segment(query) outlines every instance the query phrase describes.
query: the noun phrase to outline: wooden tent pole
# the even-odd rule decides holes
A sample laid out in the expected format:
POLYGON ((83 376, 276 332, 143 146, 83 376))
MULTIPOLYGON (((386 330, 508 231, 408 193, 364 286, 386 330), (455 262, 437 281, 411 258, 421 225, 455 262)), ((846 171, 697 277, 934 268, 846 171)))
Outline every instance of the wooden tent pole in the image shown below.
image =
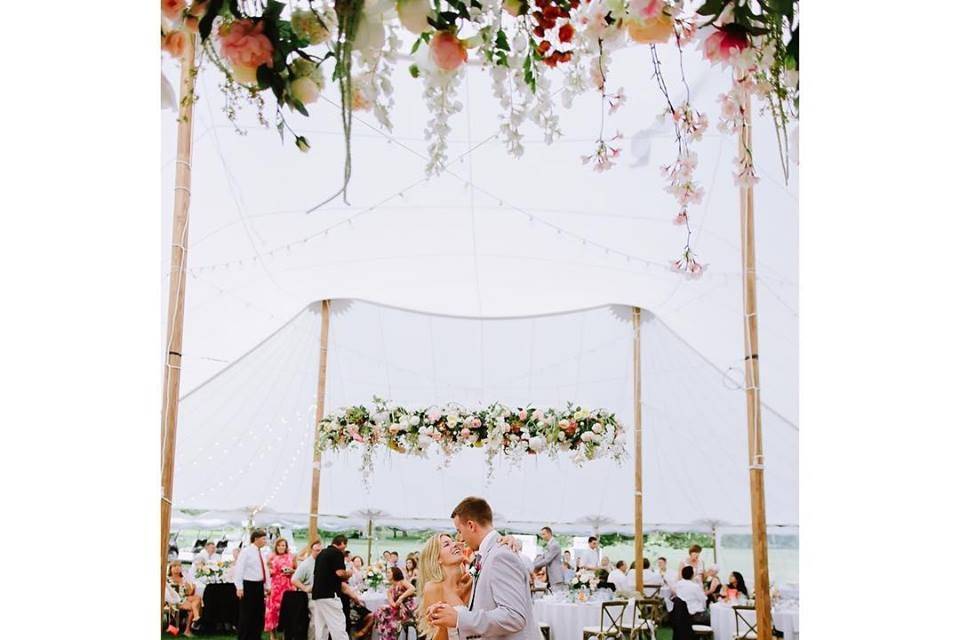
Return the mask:
POLYGON ((368 534, 367 553, 367 563, 368 567, 371 563, 372 555, 372 544, 373 534, 372 519, 368 519, 367 536, 368 534))
MULTIPOLYGON (((772 628, 765 507, 764 476, 764 463, 760 409, 760 392, 754 221, 754 201, 752 184, 740 186, 740 210, 744 319, 745 363, 745 383, 748 437, 750 490, 751 502, 754 566, 754 594, 756 606, 758 640, 772 639, 772 628)), ((749 95, 742 106, 744 122, 740 132, 739 149, 741 164, 747 160, 752 148, 751 100, 749 95)))
POLYGON ((634 471, 635 493, 634 501, 635 519, 635 541, 634 545, 635 559, 635 590, 643 593, 643 550, 642 477, 641 381, 640 341, 641 309, 634 307, 632 315, 633 323, 633 359, 634 423, 635 427, 634 442, 635 447, 634 456, 634 471))
MULTIPOLYGON (((324 416, 325 392, 326 388, 328 344, 330 317, 330 300, 322 300, 321 305, 321 328, 318 375, 315 422, 314 427, 316 432, 317 425, 324 416)), ((309 512, 308 535, 311 544, 319 538, 318 521, 320 489, 321 455, 316 443, 317 431, 315 438, 313 457, 311 493, 309 512)))
POLYGON ((171 523, 176 436, 179 402, 187 255, 191 177, 194 89, 196 70, 195 52, 196 35, 189 35, 180 63, 181 69, 172 234, 171 267, 168 300, 167 330, 161 418, 161 482, 160 515, 161 525, 160 604, 162 609, 165 600, 166 570, 171 523))

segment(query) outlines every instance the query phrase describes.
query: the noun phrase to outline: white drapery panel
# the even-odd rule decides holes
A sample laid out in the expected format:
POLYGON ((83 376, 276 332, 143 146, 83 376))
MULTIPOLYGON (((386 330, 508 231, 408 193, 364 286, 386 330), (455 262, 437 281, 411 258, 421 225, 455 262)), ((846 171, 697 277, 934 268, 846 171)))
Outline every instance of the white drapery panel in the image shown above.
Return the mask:
MULTIPOLYGON (((521 318, 481 319, 423 314, 361 301, 336 300, 332 303, 326 410, 350 404, 370 403, 373 395, 414 407, 456 402, 467 407, 499 402, 509 405, 563 406, 567 402, 614 411, 626 427, 632 453, 632 329, 629 307, 607 306, 567 313, 521 318)), ((309 501, 320 328, 319 305, 313 304, 207 382, 185 396, 181 404, 174 500, 178 508, 306 515, 309 501)), ((453 506, 465 495, 476 494, 489 498, 499 521, 523 529, 550 523, 568 524, 570 530, 630 531, 633 520, 633 462, 591 461, 578 468, 566 457, 531 456, 518 466, 497 459, 490 479, 482 451, 464 451, 447 464, 436 454, 424 459, 381 450, 368 488, 361 480, 359 452, 325 454, 321 476, 321 516, 344 517, 360 510, 380 510, 393 522, 446 521, 453 506)), ((664 323, 645 311, 641 328, 643 391, 644 516, 648 528, 701 528, 706 520, 735 526, 749 523, 746 426, 742 375, 714 366, 664 323)), ((798 428, 771 409, 763 410, 768 522, 774 525, 798 523, 798 428)))

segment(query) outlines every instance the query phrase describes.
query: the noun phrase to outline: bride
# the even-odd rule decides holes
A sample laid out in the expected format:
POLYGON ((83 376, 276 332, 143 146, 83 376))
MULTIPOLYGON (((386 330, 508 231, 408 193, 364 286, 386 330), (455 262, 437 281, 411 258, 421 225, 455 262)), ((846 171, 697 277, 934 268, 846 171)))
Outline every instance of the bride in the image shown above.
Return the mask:
POLYGON ((463 567, 465 559, 462 545, 458 543, 448 534, 438 533, 430 537, 421 552, 420 573, 418 583, 419 606, 417 611, 418 627, 418 635, 426 636, 427 640, 459 640, 457 630, 430 625, 426 613, 433 604, 442 602, 454 607, 466 604, 470 596, 473 578, 463 567))

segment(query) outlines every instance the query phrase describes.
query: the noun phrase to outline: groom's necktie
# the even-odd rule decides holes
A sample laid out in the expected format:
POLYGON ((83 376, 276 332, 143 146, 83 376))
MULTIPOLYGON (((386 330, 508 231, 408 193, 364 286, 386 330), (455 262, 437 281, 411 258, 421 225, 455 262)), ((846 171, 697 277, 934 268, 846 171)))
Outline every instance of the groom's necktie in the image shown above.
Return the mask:
POLYGON ((479 552, 474 555, 473 565, 476 569, 476 575, 474 579, 468 610, 472 611, 480 574, 481 566, 481 555, 479 552))

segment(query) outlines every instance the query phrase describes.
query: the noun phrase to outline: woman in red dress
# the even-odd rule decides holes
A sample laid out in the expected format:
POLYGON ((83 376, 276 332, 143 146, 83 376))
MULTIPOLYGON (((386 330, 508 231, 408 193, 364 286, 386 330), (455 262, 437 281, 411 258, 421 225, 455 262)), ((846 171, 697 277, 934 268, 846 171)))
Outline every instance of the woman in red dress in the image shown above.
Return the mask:
POLYGON ((274 631, 278 625, 281 604, 284 592, 295 590, 291 582, 291 577, 295 571, 297 562, 295 557, 289 550, 289 546, 285 538, 279 538, 275 542, 273 552, 268 558, 267 565, 271 580, 271 589, 266 601, 265 623, 264 628, 270 633, 270 639, 274 640, 274 631))

